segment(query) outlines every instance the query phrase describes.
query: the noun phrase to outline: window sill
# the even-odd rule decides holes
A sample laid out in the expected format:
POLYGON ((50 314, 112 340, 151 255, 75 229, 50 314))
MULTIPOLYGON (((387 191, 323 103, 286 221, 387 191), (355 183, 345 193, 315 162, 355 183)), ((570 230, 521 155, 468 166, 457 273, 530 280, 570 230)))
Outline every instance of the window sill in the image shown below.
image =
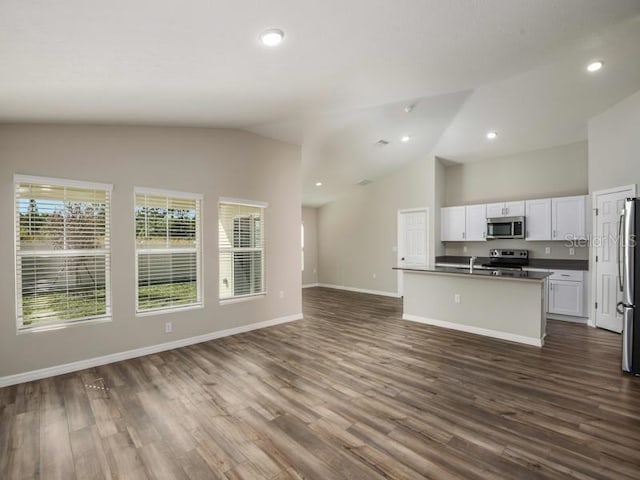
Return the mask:
POLYGON ((112 315, 99 317, 84 320, 70 321, 63 323, 48 324, 30 327, 25 327, 17 330, 18 335, 48 332, 65 329, 73 327, 96 324, 107 323, 112 321, 112 315))
POLYGON ((257 294, 249 295, 238 297, 233 297, 225 299, 220 299, 219 302, 220 305, 224 305, 244 302, 249 301, 258 300, 266 297, 266 292, 257 294))
POLYGON ((191 310, 202 309, 204 308, 204 303, 199 303, 197 304, 193 304, 182 306, 170 307, 162 308, 151 310, 147 310, 136 312, 135 317, 145 317, 159 315, 182 312, 191 310))

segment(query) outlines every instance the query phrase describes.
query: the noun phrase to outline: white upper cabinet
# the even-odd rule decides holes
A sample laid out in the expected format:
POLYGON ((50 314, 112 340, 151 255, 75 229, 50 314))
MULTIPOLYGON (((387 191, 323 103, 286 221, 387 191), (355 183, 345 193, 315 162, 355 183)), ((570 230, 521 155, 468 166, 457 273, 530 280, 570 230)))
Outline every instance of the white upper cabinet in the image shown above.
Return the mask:
POLYGON ((504 202, 489 204, 487 204, 487 218, 513 217, 525 215, 525 201, 513 201, 511 202, 504 202))
POLYGON ((466 231, 465 240, 470 241, 486 241, 487 225, 486 217, 487 219, 487 210, 485 204, 478 205, 472 205, 466 206, 466 231))
POLYGON ((533 200, 494 203, 452 207, 445 207, 441 209, 441 241, 486 241, 487 227, 487 218, 516 217, 525 217, 525 239, 531 241, 560 241, 586 239, 589 227, 587 215, 588 203, 588 196, 573 196, 569 197, 551 198, 533 200))
POLYGON ((525 239, 535 241, 552 240, 552 199, 529 200, 525 201, 526 215, 525 225, 526 229, 526 234, 525 239))
POLYGON ((552 240, 567 240, 584 239, 587 235, 587 219, 586 215, 587 205, 587 196, 575 196, 571 197, 552 198, 552 240))
POLYGON ((515 201, 511 202, 505 202, 506 213, 507 212, 506 216, 512 217, 525 216, 525 201, 515 201))
POLYGON ((487 218, 497 218, 505 216, 505 202, 500 203, 486 204, 486 212, 487 218))
POLYGON ((466 223, 466 206, 459 206, 457 207, 446 207, 441 209, 441 241, 465 241, 466 223))

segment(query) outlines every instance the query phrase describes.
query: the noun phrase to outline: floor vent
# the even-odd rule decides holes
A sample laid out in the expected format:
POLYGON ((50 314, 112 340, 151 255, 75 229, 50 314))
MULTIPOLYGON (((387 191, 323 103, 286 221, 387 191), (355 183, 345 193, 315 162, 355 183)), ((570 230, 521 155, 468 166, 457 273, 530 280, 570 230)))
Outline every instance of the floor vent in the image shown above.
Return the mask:
POLYGON ((357 181, 357 185, 361 186, 365 186, 371 184, 372 182, 372 181, 368 179, 364 179, 358 182, 357 181))
POLYGON ((84 384, 84 387, 89 390, 95 390, 104 392, 108 395, 110 389, 109 388, 106 384, 103 378, 99 378, 95 380, 94 379, 93 383, 88 384, 84 384))

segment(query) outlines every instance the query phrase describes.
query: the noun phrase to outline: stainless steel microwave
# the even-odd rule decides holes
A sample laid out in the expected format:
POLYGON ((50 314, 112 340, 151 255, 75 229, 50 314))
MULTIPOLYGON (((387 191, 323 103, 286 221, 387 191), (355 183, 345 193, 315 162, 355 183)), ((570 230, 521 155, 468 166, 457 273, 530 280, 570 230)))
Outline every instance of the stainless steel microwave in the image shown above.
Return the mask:
POLYGON ((497 218, 487 218, 487 239, 525 239, 525 217, 499 217, 497 218))

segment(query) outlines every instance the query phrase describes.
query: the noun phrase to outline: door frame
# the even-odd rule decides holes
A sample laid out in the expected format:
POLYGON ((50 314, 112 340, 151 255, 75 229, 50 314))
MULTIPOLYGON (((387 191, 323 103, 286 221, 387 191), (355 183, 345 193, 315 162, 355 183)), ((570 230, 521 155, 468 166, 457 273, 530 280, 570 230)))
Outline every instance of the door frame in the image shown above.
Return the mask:
MULTIPOLYGON (((396 242, 396 265, 400 266, 402 238, 403 232, 401 228, 402 226, 401 215, 406 213, 425 212, 425 243, 426 241, 425 250, 425 266, 429 264, 430 252, 430 241, 429 237, 430 227, 430 216, 429 207, 422 207, 407 209, 397 209, 397 220, 396 227, 397 233, 396 242)), ((403 270, 397 270, 397 292, 399 298, 403 296, 403 270)))
MULTIPOLYGON (((595 307, 595 301, 597 297, 597 262, 595 261, 596 251, 593 241, 590 241, 590 252, 589 256, 590 268, 589 305, 588 312, 589 310, 588 326, 596 328, 596 317, 597 313, 595 307)), ((597 230, 597 218, 596 214, 597 202, 598 197, 602 195, 606 195, 618 192, 628 191, 632 192, 631 197, 637 197, 637 184, 631 184, 629 185, 616 187, 595 191, 591 195, 591 220, 592 230, 591 240, 598 234, 597 230)))

